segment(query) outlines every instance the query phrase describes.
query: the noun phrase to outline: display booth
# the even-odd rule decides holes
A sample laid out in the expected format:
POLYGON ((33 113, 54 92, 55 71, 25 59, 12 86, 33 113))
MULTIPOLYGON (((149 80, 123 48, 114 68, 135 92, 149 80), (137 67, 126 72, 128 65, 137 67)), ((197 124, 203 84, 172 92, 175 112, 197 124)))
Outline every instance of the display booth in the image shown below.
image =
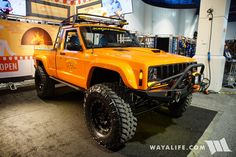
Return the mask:
POLYGON ((33 57, 32 57, 35 48, 52 48, 58 28, 59 23, 66 18, 76 13, 87 13, 106 16, 110 16, 132 13, 132 0, 121 0, 116 3, 116 7, 112 7, 110 1, 106 0, 77 0, 79 1, 71 0, 44 0, 40 1, 30 0, 8 0, 10 1, 0 2, 1 8, 5 8, 6 13, 0 20, 0 76, 1 82, 15 82, 21 80, 30 79, 34 76, 33 57))
POLYGON ((52 47, 53 43, 53 39, 55 38, 58 28, 58 26, 49 25, 43 24, 39 24, 20 22, 16 21, 2 20, 0 22, 0 62, 1 60, 0 67, 0 79, 12 78, 21 77, 26 77, 28 78, 34 74, 33 60, 32 56, 35 48, 40 47, 52 47))
POLYGON ((70 6, 70 3, 64 3, 61 1, 36 1, 32 0, 26 1, 9 0, 8 3, 0 2, 1 8, 5 7, 5 9, 9 14, 5 14, 1 13, 0 26, 0 77, 1 83, 14 82, 30 79, 34 76, 33 58, 34 48, 52 48, 58 29, 59 22, 64 19, 73 14, 73 7, 70 6))

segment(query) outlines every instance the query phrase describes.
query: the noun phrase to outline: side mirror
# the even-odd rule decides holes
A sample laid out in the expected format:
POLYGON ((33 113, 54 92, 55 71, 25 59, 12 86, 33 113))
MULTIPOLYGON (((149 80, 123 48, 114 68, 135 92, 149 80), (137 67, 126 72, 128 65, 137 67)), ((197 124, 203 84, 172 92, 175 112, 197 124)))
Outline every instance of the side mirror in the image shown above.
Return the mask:
POLYGON ((67 43, 67 48, 66 46, 67 50, 74 51, 82 51, 83 50, 81 45, 80 45, 73 43, 67 43))

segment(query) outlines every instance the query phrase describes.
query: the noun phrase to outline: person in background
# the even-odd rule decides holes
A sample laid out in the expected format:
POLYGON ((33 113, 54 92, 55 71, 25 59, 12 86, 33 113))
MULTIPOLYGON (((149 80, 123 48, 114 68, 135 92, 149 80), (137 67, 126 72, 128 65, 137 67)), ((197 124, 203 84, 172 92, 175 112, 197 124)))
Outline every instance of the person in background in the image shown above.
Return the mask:
POLYGON ((225 44, 224 49, 224 55, 227 61, 228 61, 232 60, 232 56, 229 50, 228 45, 225 44))
POLYGON ((229 45, 225 44, 224 49, 224 55, 226 59, 225 68, 225 73, 228 73, 230 70, 230 63, 231 65, 230 61, 232 60, 232 56, 228 48, 228 46, 229 45))
POLYGON ((8 14, 14 9, 11 7, 11 3, 7 0, 0 0, 0 14, 8 14))
POLYGON ((198 32, 196 30, 193 35, 193 39, 196 40, 197 40, 198 32))
POLYGON ((122 10, 121 3, 117 0, 102 0, 102 5, 106 16, 118 16, 116 15, 120 16, 122 14, 122 10))
POLYGON ((111 0, 112 4, 111 2, 112 10, 112 12, 116 14, 114 15, 121 15, 122 13, 122 8, 120 2, 117 0, 111 0))
POLYGON ((106 16, 111 16, 112 14, 112 5, 111 5, 113 1, 109 0, 103 0, 102 3, 103 9, 105 10, 106 14, 106 16))

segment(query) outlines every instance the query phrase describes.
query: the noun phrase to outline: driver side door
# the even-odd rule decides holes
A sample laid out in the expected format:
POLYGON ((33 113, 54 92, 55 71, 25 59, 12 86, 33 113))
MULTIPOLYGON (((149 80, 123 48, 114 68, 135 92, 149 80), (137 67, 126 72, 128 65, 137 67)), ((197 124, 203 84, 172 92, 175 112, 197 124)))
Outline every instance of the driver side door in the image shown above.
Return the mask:
POLYGON ((66 82, 70 83, 74 85, 81 86, 83 85, 84 78, 83 73, 84 75, 84 68, 83 61, 84 55, 80 40, 79 39, 78 32, 76 28, 70 28, 72 29, 67 29, 64 31, 63 40, 61 47, 57 54, 57 72, 58 78, 66 82))

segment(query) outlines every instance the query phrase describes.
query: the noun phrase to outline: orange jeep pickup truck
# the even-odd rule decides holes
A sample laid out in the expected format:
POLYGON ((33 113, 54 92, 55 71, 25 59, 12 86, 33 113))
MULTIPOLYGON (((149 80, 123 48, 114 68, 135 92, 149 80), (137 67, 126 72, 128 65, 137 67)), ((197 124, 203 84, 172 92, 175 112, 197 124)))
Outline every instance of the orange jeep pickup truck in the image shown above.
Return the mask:
POLYGON ((155 108, 164 103, 174 117, 179 117, 191 103, 192 95, 196 85, 201 86, 203 78, 204 65, 196 63, 194 59, 167 53, 161 50, 148 48, 141 48, 135 37, 126 30, 121 28, 127 23, 124 19, 116 18, 111 18, 86 14, 76 14, 63 21, 61 24, 53 49, 47 50, 35 50, 34 56, 35 64, 35 82, 38 96, 41 98, 48 98, 52 97, 55 89, 55 83, 62 83, 76 89, 85 91, 84 106, 85 117, 88 129, 91 135, 97 143, 111 150, 118 149, 135 135, 137 123, 136 115, 155 108))

